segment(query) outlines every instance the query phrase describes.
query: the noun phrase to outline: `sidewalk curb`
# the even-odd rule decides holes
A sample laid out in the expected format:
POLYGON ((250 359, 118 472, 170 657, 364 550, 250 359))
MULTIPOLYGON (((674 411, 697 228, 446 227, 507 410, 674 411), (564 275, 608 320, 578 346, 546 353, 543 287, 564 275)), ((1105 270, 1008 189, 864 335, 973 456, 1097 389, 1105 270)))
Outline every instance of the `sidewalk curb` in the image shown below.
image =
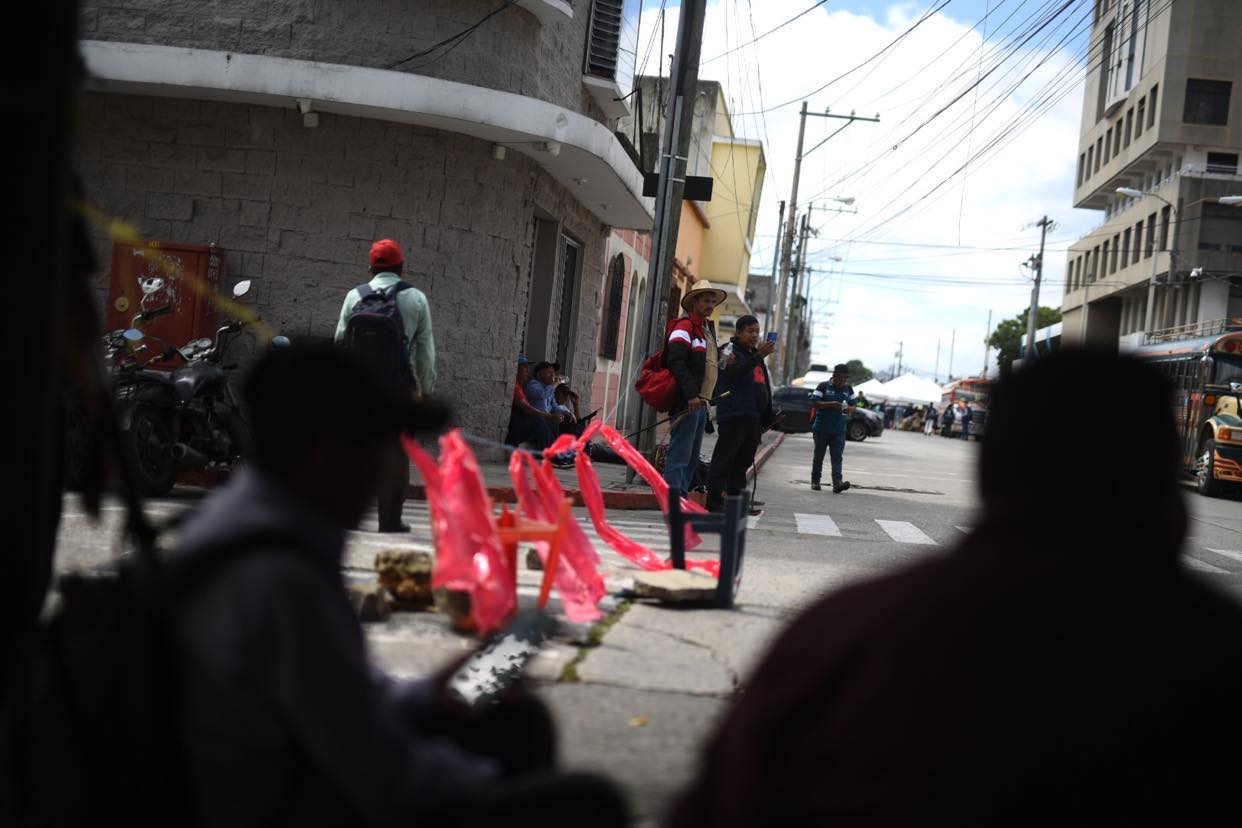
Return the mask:
MULTIPOLYGON (((659 510, 659 505, 653 492, 648 490, 640 491, 625 491, 603 490, 604 508, 620 510, 659 510)), ((760 450, 747 474, 747 480, 751 479, 754 475, 782 444, 786 436, 783 432, 778 432, 776 438, 760 450)), ((491 486, 486 489, 494 503, 511 504, 517 502, 513 487, 491 486)), ((407 491, 407 498, 418 500, 426 500, 426 491, 423 485, 410 484, 407 491)), ((574 507, 584 505, 580 489, 566 489, 565 494, 572 499, 574 507)), ((701 504, 705 501, 702 493, 691 493, 691 499, 701 504)))

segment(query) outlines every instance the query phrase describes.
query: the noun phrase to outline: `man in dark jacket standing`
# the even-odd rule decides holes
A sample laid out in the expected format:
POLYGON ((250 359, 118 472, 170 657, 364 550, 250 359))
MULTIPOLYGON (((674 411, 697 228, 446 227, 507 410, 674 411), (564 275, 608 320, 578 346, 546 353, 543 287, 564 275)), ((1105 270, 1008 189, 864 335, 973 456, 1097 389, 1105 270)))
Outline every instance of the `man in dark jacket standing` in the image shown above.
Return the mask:
POLYGON ((702 439, 708 414, 708 405, 716 385, 718 365, 718 351, 710 316, 717 305, 725 299, 725 291, 714 288, 707 280, 700 280, 682 299, 682 308, 688 313, 670 325, 666 345, 666 364, 676 380, 679 391, 678 400, 671 413, 673 424, 671 428, 663 476, 669 486, 678 488, 683 494, 689 491, 699 460, 702 439))
MULTIPOLYGON (((737 319, 735 335, 723 350, 715 394, 720 399, 717 405, 717 439, 712 456, 706 505, 710 511, 722 509, 724 494, 737 495, 745 489, 747 471, 753 463, 763 429, 772 419, 770 379, 764 359, 774 351, 774 343, 760 341, 760 327, 756 316, 746 315, 737 319)), ((759 510, 752 508, 752 514, 757 514, 759 510)))

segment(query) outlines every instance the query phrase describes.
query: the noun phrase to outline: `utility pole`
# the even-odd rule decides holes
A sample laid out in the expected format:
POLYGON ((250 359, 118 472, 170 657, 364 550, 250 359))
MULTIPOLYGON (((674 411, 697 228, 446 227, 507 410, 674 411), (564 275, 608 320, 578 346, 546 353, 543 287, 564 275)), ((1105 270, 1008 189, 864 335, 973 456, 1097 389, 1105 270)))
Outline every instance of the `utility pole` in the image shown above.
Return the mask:
MULTIPOLYGON (((794 166, 794 171, 789 202, 788 220, 786 224, 781 253, 781 271, 777 312, 775 316, 776 320, 783 320, 788 312, 785 305, 785 296, 792 266, 794 235, 794 218, 797 214, 797 200, 800 177, 801 163, 805 157, 855 121, 879 122, 879 116, 872 118, 858 117, 851 112, 849 116, 832 114, 827 110, 822 113, 809 113, 806 100, 801 105, 799 131, 794 166), (847 122, 807 151, 803 152, 806 122, 808 115, 827 118, 843 119, 847 122)), ((787 330, 780 333, 784 349, 788 351, 791 333, 787 330)), ((784 382, 788 377, 782 376, 779 381, 784 382)))
MULTIPOLYGON (((653 224, 651 274, 646 305, 643 310, 642 324, 644 351, 648 354, 656 352, 663 346, 664 330, 662 308, 668 296, 679 226, 680 207, 683 196, 697 89, 706 0, 686 0, 681 4, 677 40, 670 73, 670 81, 664 119, 664 133, 658 167, 659 179, 653 224)), ((639 428, 654 423, 655 411, 648 406, 639 406, 639 428)), ((654 428, 642 432, 639 449, 648 452, 654 448, 654 428)))
POLYGON ((801 218, 796 266, 792 269, 790 294, 787 317, 784 321, 786 344, 782 354, 783 376, 788 377, 797 372, 797 356, 798 344, 796 335, 797 325, 801 318, 801 312, 797 301, 799 285, 805 265, 807 242, 810 230, 810 218, 811 210, 809 205, 808 210, 801 218))
POLYGON ((938 384, 939 382, 938 371, 941 345, 941 341, 938 337, 937 344, 935 364, 934 379, 938 384))
POLYGON ((990 352, 990 347, 989 343, 991 332, 991 326, 992 310, 988 311, 988 319, 984 343, 985 345, 985 353, 981 377, 986 377, 990 352))
POLYGON ((1045 215, 1037 224, 1041 229, 1040 251, 1034 260, 1035 280, 1032 292, 1031 306, 1028 315, 1027 337, 1024 362, 1035 357, 1035 336, 1037 325, 1039 293, 1041 284, 1046 235, 1049 228, 1055 224, 1045 215))
MULTIPOLYGON (((780 277, 777 294, 775 319, 781 324, 785 324, 786 309, 785 296, 788 284, 794 236, 794 226, 797 213, 797 201, 807 113, 807 104, 804 100, 801 104, 799 129, 789 204, 784 236, 781 240, 780 277)), ((778 332, 778 337, 783 344, 780 363, 782 367, 778 381, 782 383, 786 382, 786 373, 783 366, 787 363, 786 353, 789 341, 788 330, 778 332)))
POLYGON ((903 367, 904 345, 904 341, 899 341, 899 348, 897 354, 897 368, 898 376, 902 374, 903 367))
POLYGON ((779 212, 776 243, 774 245, 774 249, 771 279, 769 286, 767 304, 765 311, 764 332, 772 331, 773 307, 776 296, 777 269, 779 265, 782 233, 786 203, 783 199, 779 204, 779 212))
POLYGON ((953 372, 952 374, 953 365, 955 342, 955 329, 953 329, 951 335, 951 341, 948 365, 948 381, 953 381, 953 372))

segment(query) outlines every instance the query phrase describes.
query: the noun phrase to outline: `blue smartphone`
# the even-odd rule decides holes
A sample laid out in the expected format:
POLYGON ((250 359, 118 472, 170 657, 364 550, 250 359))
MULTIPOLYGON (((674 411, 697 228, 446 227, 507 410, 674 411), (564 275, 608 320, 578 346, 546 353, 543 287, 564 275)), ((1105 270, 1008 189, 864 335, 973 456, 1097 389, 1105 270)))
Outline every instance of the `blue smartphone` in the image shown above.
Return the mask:
POLYGON ((777 332, 768 332, 765 337, 767 342, 774 343, 777 341, 778 336, 777 332))

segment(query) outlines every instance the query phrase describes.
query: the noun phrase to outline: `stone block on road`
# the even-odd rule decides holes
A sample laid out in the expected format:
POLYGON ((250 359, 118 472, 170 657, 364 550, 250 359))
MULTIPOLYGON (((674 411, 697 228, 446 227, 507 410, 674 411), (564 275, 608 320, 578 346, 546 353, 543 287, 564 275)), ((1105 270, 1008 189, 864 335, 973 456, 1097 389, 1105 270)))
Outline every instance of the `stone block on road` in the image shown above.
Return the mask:
POLYGON ((387 591, 379 585, 353 582, 347 582, 346 586, 349 599, 352 606, 360 621, 367 622, 385 621, 390 615, 392 608, 388 598, 387 591))
POLYGON ((431 580, 433 564, 431 556, 424 552, 394 549, 380 551, 376 554, 374 566, 380 583, 399 602, 398 609, 428 607, 433 603, 431 580))
POLYGON ((637 573, 633 576, 635 592, 641 597, 655 599, 666 603, 685 604, 704 604, 713 600, 717 587, 717 580, 699 572, 684 570, 671 569, 659 571, 637 573))

